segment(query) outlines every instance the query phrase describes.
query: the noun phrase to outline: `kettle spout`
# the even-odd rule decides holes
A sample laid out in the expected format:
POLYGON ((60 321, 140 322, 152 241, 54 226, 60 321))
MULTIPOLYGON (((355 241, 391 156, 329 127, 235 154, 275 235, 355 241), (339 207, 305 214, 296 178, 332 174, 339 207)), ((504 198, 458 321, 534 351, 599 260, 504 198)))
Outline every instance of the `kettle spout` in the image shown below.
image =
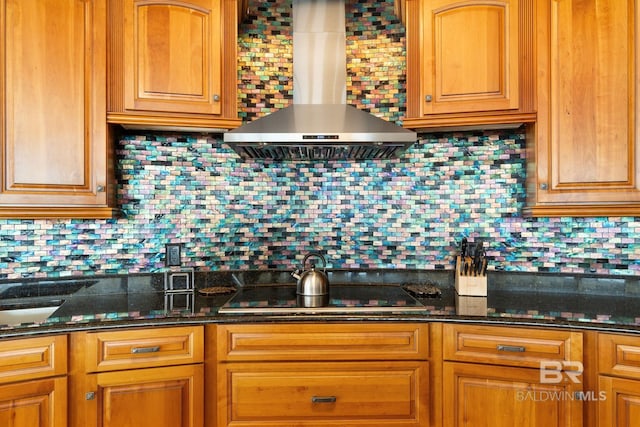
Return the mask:
POLYGON ((300 276, 301 270, 299 269, 294 270, 296 271, 291 272, 291 276, 298 280, 300 280, 301 276, 301 274, 300 276))

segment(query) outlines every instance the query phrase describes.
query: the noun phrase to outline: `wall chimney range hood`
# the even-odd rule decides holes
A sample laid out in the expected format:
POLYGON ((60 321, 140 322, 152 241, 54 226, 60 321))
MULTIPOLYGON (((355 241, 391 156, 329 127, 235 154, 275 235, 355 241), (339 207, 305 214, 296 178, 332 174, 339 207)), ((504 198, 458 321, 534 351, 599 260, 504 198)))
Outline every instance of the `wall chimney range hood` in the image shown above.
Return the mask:
POLYGON ((397 158, 418 139, 415 133, 346 104, 346 36, 344 0, 293 0, 293 105, 248 123, 224 134, 224 141, 243 159, 303 160, 378 159, 397 158))

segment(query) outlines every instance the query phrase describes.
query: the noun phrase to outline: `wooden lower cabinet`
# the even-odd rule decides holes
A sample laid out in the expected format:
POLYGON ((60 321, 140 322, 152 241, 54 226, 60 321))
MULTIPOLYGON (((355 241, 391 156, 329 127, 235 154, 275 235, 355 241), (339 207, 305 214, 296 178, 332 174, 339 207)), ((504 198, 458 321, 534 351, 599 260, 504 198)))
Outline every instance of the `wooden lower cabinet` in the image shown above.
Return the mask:
POLYGON ((207 408, 206 427, 315 427, 319 426, 346 427, 418 427, 431 425, 431 366, 429 358, 429 324, 395 323, 341 323, 208 325, 206 329, 205 346, 215 346, 216 353, 208 352, 205 363, 207 374, 207 408))
POLYGON ((562 330, 556 330, 537 328, 523 328, 498 326, 447 324, 443 328, 443 358, 446 360, 475 363, 533 368, 538 369, 545 362, 552 362, 566 368, 576 369, 575 362, 582 362, 583 358, 582 354, 583 340, 582 333, 562 330))
POLYGON ((583 336, 581 332, 554 329, 456 324, 443 324, 443 427, 450 427, 512 426, 527 427, 579 427, 583 425, 583 377, 581 369, 583 365, 583 336))
POLYGON ((67 427, 67 377, 57 377, 53 378, 43 379, 0 385, 0 426, 7 427, 67 427))
POLYGON ((372 362, 239 363, 221 364, 218 373, 218 426, 308 426, 327 425, 380 427, 403 426, 422 426, 427 424, 428 378, 428 361, 410 361, 406 362, 372 362))
POLYGON ((579 398, 582 386, 576 383, 563 381, 557 384, 540 383, 540 373, 537 369, 451 362, 445 362, 443 367, 444 389, 443 427, 473 427, 488 426, 497 427, 528 426, 551 427, 555 426, 578 427, 582 425, 582 402, 579 398))
POLYGON ((621 427, 640 426, 640 337, 631 333, 579 332, 565 329, 497 326, 455 323, 344 323, 241 324, 101 330, 30 338, 0 340, 0 426, 15 427, 243 427, 351 427, 513 427, 621 427))
POLYGON ((623 427, 640 426, 640 337, 631 335, 600 333, 598 337, 598 387, 599 393, 597 401, 598 405, 598 427, 623 427))
POLYGON ((71 335, 70 372, 70 427, 137 427, 142 426, 165 427, 202 427, 204 423, 204 401, 203 326, 186 326, 185 327, 147 328, 93 332, 79 332, 71 335))
POLYGON ((179 366, 100 373, 87 376, 85 384, 88 391, 84 397, 76 396, 85 400, 84 416, 77 419, 76 426, 125 427, 149 426, 160 427, 201 427, 203 423, 203 365, 198 365, 179 366))
POLYGON ((0 427, 67 427, 67 335, 51 336, 0 341, 0 427))
POLYGON ((633 380, 603 376, 599 376, 599 398, 598 427, 625 427, 640 426, 640 380, 633 380))

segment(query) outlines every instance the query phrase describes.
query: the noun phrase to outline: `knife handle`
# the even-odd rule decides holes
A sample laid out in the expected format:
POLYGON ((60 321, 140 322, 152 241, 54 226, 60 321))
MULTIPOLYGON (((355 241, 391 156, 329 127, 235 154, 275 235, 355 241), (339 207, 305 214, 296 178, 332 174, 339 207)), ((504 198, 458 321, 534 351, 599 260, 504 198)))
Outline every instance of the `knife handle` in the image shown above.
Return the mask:
POLYGON ((466 275, 466 271, 467 265, 465 257, 461 256, 460 255, 457 259, 457 268, 456 266, 459 275, 461 276, 465 276, 466 275))

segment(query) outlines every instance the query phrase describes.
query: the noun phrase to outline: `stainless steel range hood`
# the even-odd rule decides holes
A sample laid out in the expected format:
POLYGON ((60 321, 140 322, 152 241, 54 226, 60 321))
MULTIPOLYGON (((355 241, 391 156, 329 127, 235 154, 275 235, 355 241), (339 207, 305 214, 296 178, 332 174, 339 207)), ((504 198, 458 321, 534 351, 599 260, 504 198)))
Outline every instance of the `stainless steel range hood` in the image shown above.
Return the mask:
POLYGON ((293 93, 293 105, 247 124, 224 134, 224 141, 244 159, 309 160, 357 159, 386 159, 399 156, 418 139, 415 133, 346 104, 346 40, 344 0, 293 0, 293 68, 294 72, 293 93))

